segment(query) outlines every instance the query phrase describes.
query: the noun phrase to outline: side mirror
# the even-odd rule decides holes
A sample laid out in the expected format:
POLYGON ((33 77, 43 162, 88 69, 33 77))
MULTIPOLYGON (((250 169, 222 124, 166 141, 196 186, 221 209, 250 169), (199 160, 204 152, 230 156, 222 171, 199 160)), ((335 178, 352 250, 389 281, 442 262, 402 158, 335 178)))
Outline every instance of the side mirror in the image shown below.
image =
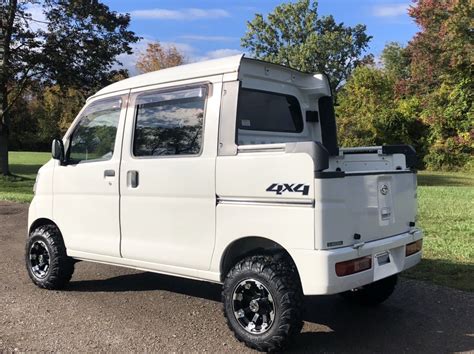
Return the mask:
POLYGON ((62 165, 64 163, 65 159, 64 145, 61 139, 54 139, 52 143, 52 158, 59 161, 62 165))

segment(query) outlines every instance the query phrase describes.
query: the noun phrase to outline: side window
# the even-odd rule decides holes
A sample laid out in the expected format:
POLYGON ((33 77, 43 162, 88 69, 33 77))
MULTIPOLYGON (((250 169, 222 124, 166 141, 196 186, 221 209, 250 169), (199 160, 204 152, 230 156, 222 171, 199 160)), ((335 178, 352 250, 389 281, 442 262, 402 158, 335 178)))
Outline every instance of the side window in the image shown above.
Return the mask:
POLYGON ((116 135, 120 116, 121 106, 121 98, 115 98, 95 102, 88 106, 82 114, 79 122, 71 135, 68 153, 68 159, 73 163, 78 163, 82 161, 105 160, 111 159, 113 155, 116 135))
POLYGON ((138 157, 151 156, 184 155, 195 155, 200 153, 202 145, 202 137, 203 123, 207 93, 207 88, 203 86, 166 92, 156 92, 143 94, 137 97, 135 128, 133 146, 133 154, 138 157))
POLYGON ((300 106, 296 97, 289 95, 241 88, 239 94, 237 113, 237 126, 238 130, 262 131, 275 132, 298 133, 302 132, 303 128, 303 120, 300 106))

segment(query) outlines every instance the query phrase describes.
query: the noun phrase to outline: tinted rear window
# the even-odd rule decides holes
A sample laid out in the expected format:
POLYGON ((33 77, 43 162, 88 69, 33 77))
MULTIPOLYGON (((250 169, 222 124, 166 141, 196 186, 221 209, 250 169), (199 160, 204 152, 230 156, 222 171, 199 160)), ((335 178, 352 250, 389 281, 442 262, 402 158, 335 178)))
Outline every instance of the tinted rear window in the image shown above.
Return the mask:
POLYGON ((237 117, 237 128, 243 130, 300 133, 303 129, 303 120, 300 106, 298 100, 293 96, 276 93, 260 91, 241 88, 239 95, 237 117))

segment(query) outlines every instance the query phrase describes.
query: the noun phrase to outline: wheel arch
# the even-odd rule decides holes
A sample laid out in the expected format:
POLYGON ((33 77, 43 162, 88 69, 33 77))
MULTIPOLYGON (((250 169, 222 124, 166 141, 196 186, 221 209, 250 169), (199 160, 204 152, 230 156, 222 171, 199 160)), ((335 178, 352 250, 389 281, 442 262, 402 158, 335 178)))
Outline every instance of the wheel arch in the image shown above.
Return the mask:
POLYGON ((53 225, 57 227, 59 231, 59 229, 58 225, 53 221, 51 219, 45 218, 39 218, 32 222, 31 224, 28 231, 28 236, 30 235, 32 231, 39 227, 47 225, 53 225))
POLYGON ((223 282, 227 274, 236 263, 245 257, 259 253, 266 254, 270 254, 281 253, 291 261, 295 267, 299 279, 299 274, 296 265, 290 253, 280 244, 268 238, 260 236, 244 236, 232 242, 227 246, 222 254, 220 261, 220 280, 223 282))

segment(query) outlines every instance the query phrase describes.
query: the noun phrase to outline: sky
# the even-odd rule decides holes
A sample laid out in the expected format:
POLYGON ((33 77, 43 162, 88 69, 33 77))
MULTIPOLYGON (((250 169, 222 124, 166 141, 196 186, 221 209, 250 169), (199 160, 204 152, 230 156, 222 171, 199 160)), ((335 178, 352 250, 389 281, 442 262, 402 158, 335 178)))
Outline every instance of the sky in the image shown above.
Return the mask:
MULTIPOLYGON (((240 47, 240 38, 246 33, 246 23, 254 17, 255 13, 268 14, 278 5, 289 0, 171 0, 102 0, 111 10, 131 14, 130 29, 143 38, 139 43, 133 45, 134 55, 122 55, 119 59, 132 75, 137 73, 135 67, 136 60, 140 52, 144 52, 148 43, 152 41, 159 41, 165 45, 174 45, 183 52, 190 62, 226 56, 244 52, 246 50, 240 47)), ((336 21, 348 25, 365 24, 369 35, 373 36, 368 51, 378 57, 386 43, 395 41, 406 44, 418 30, 416 26, 407 14, 407 10, 412 0, 319 0, 318 12, 320 16, 333 15, 336 21)))

